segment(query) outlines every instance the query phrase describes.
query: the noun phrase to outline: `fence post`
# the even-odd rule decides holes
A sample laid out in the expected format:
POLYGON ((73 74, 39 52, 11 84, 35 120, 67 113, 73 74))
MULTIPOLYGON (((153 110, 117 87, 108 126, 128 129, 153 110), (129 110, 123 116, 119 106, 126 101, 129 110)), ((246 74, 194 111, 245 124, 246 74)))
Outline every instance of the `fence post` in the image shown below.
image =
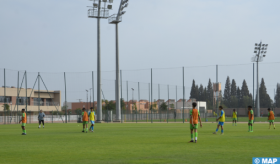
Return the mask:
MULTIPOLYGON (((6 104, 6 72, 4 67, 4 104, 6 104)), ((6 124, 6 105, 4 105, 4 124, 6 124)))
POLYGON ((185 93, 184 80, 184 66, 183 69, 183 123, 185 122, 184 118, 185 120, 184 115, 184 106, 185 100, 184 102, 185 98, 185 93))
POLYGON ((169 110, 169 84, 168 86, 168 105, 167 112, 168 110, 167 115, 167 122, 168 124, 168 120, 169 112, 168 114, 169 110))
POLYGON ((40 110, 40 105, 41 101, 40 96, 40 80, 39 76, 40 78, 40 74, 38 71, 38 78, 37 76, 38 80, 38 102, 39 100, 38 107, 38 114, 40 110))
POLYGON ((239 108, 237 108, 237 121, 238 123, 239 115, 239 108))
POLYGON ((67 92, 66 89, 67 91, 66 82, 66 74, 64 71, 64 75, 65 89, 65 123, 67 123, 67 92))
MULTIPOLYGON (((152 67, 151 69, 151 102, 153 102, 153 80, 152 82, 153 77, 152 72, 152 67)), ((153 117, 151 116, 151 123, 153 123, 153 117)), ((153 114, 152 109, 151 111, 151 115, 154 115, 153 114)), ((153 105, 152 103, 152 107, 153 109, 153 105)))
MULTIPOLYGON (((27 108, 28 102, 27 89, 27 73, 25 70, 25 82, 26 96, 25 102, 26 108, 25 106, 26 110, 26 115, 28 113, 28 109, 27 108)), ((26 122, 27 124, 27 121, 26 122)))
POLYGON ((120 101, 121 105, 121 123, 123 123, 123 105, 122 107, 123 103, 122 92, 122 70, 120 70, 120 74, 121 86, 121 103, 120 101))
POLYGON ((161 115, 160 104, 159 106, 160 102, 160 84, 158 84, 158 101, 159 99, 158 105, 158 109, 160 121, 161 123, 161 115))
POLYGON ((19 91, 19 72, 18 70, 18 75, 17 88, 17 98, 16 103, 17 107, 16 118, 16 122, 19 122, 18 115, 18 105, 19 91))
POLYGON ((148 122, 148 114, 146 110, 146 122, 148 122))
MULTIPOLYGON (((140 84, 138 81, 138 100, 139 106, 138 104, 139 108, 138 110, 140 110, 140 84)), ((136 108, 136 124, 138 120, 138 112, 136 108)))
POLYGON ((52 112, 52 124, 53 122, 53 110, 52 112))

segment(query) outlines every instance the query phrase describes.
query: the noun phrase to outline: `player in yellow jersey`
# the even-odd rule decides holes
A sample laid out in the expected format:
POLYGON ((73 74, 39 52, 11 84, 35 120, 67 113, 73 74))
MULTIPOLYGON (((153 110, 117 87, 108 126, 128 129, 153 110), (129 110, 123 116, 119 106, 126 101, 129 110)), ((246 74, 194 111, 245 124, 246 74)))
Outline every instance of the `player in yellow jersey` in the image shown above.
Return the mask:
POLYGON ((90 108, 91 110, 88 114, 90 121, 91 125, 90 130, 92 132, 94 132, 95 116, 95 113, 93 107, 90 108))
POLYGON ((19 122, 19 123, 22 122, 22 127, 21 125, 22 129, 22 135, 26 135, 26 131, 25 127, 27 122, 27 117, 26 116, 25 109, 22 109, 22 118, 19 122))
POLYGON ((220 126, 221 126, 221 135, 225 134, 224 133, 224 128, 223 128, 225 120, 225 113, 222 106, 219 106, 220 113, 220 117, 215 120, 218 121, 219 119, 219 122, 217 126, 217 128, 215 132, 213 132, 213 134, 217 134, 218 131, 220 126))
POLYGON ((270 110, 272 109, 268 108, 268 116, 269 126, 269 130, 271 126, 271 123, 274 127, 275 130, 274 118, 275 120, 274 112, 270 110))
POLYGON ((233 116, 232 114, 233 121, 232 126, 234 126, 234 122, 236 127, 237 117, 237 113, 235 109, 233 109, 233 116))

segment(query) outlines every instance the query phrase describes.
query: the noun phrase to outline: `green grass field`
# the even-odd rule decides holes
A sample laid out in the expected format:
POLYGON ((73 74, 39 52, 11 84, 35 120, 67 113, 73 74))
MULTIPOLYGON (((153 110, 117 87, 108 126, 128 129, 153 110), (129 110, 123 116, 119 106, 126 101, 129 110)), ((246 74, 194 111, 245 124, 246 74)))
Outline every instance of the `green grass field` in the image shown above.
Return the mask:
POLYGON ((198 139, 198 143, 187 143, 190 139, 189 124, 175 123, 156 123, 152 124, 148 123, 102 124, 96 124, 95 133, 81 133, 83 125, 75 123, 68 124, 46 124, 45 129, 38 129, 36 124, 26 124, 27 135, 22 137, 20 125, 0 125, 0 163, 39 163, 58 164, 65 163, 69 164, 79 163, 83 164, 92 163, 103 164, 114 163, 118 164, 127 163, 177 163, 190 163, 194 164, 205 163, 209 164, 226 163, 252 163, 252 157, 279 157, 280 151, 280 124, 276 124, 276 130, 272 129, 268 129, 268 124, 262 123, 254 124, 254 133, 247 132, 248 128, 245 123, 241 123, 233 127, 231 123, 225 123, 225 135, 216 135, 212 134, 216 127, 216 123, 204 123, 203 128, 199 128, 198 139))

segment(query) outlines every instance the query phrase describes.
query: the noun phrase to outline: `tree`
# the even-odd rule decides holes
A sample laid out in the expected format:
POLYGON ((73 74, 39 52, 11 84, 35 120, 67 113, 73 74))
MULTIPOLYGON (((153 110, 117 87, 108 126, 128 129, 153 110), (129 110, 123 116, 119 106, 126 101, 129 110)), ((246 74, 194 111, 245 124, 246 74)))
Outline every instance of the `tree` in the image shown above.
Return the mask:
POLYGON ((154 101, 151 105, 150 108, 150 110, 155 111, 156 111, 157 107, 157 101, 155 99, 154 101))
POLYGON ((238 103, 236 107, 238 108, 242 106, 240 102, 241 102, 241 91, 239 87, 237 87, 237 92, 236 96, 237 100, 238 103))
POLYGON ((190 98, 194 98, 198 99, 199 93, 198 87, 199 86, 195 85, 195 80, 193 80, 193 81, 190 94, 190 98))
POLYGON ((242 97, 247 96, 249 96, 250 95, 248 87, 246 82, 244 78, 242 85, 241 91, 241 95, 242 97))
POLYGON ((203 91, 203 97, 202 101, 207 101, 207 88, 205 87, 203 91))
POLYGON ((81 115, 82 114, 82 110, 79 108, 78 107, 75 111, 75 112, 77 115, 81 115))
POLYGON ((165 102, 163 102, 160 106, 160 110, 162 111, 166 111, 167 110, 167 106, 165 102))
POLYGON ((208 85, 206 91, 206 100, 208 109, 213 109, 213 93, 214 95, 213 91, 213 87, 211 81, 211 79, 209 79, 208 85))
POLYGON ((232 79, 231 88, 231 96, 236 96, 237 94, 237 88, 236 83, 234 79, 232 79))
POLYGON ((259 91, 260 107, 262 108, 266 108, 271 107, 271 101, 270 97, 267 93, 267 90, 265 84, 264 79, 262 78, 259 91))
POLYGON ((62 110, 64 114, 65 112, 65 110, 66 112, 68 107, 69 106, 65 105, 61 107, 61 112, 62 110))
POLYGON ((252 98, 249 96, 244 96, 242 101, 243 103, 243 107, 245 108, 250 105, 252 105, 252 98))
POLYGON ((278 107, 279 109, 280 105, 280 85, 279 82, 276 86, 277 90, 276 88, 276 94, 274 100, 275 98, 275 107, 277 108, 278 107))
POLYGON ((10 111, 10 106, 7 104, 3 104, 3 106, 2 106, 4 110, 4 113, 6 111, 10 111))
POLYGON ((106 102, 105 109, 111 110, 115 110, 116 106, 115 107, 115 102, 113 101, 109 101, 107 104, 106 102))
POLYGON ((237 96, 231 96, 231 100, 230 105, 231 108, 238 108, 239 107, 238 104, 238 100, 237 96))
POLYGON ((123 110, 126 110, 126 106, 125 102, 123 98, 121 98, 121 106, 123 110))
POLYGON ((205 101, 204 89, 202 84, 201 84, 198 90, 199 92, 199 97, 198 95, 197 101, 205 101))
MULTIPOLYGON (((246 103, 244 101, 243 103, 244 97, 250 97, 251 95, 249 92, 249 90, 246 82, 244 78, 241 89, 240 101, 241 107, 246 107, 246 103)), ((250 105, 252 105, 251 103, 250 105)))
POLYGON ((230 104, 231 92, 231 88, 230 79, 228 75, 226 82, 224 92, 223 103, 227 106, 231 105, 230 104))
POLYGON ((175 107, 175 105, 173 104, 169 104, 169 108, 174 109, 175 107))

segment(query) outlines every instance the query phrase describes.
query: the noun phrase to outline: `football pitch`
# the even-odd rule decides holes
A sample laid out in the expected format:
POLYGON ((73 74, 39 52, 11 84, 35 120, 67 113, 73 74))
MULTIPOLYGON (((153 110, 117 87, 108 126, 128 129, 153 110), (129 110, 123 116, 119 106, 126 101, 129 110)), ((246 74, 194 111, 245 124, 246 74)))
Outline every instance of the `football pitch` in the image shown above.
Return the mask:
POLYGON ((232 163, 252 163, 252 157, 280 157, 280 124, 276 124, 276 129, 268 129, 268 123, 258 123, 254 124, 254 133, 247 132, 249 127, 244 123, 240 123, 233 127, 231 123, 226 123, 224 127, 224 135, 220 135, 220 129, 217 135, 212 134, 216 128, 216 123, 204 123, 202 128, 198 128, 198 143, 188 143, 190 139, 189 123, 148 123, 100 124, 96 124, 94 133, 82 133, 82 124, 72 123, 66 124, 45 124, 45 128, 38 129, 38 124, 27 124, 26 128, 27 132, 26 136, 21 135, 22 131, 20 125, 0 125, 0 163, 49 163, 56 164, 67 163, 67 164, 76 163, 84 164, 91 163, 103 164, 114 163, 118 164, 127 163, 170 163, 181 164, 190 163, 194 164, 203 163, 212 164, 223 163, 227 164, 232 163))

